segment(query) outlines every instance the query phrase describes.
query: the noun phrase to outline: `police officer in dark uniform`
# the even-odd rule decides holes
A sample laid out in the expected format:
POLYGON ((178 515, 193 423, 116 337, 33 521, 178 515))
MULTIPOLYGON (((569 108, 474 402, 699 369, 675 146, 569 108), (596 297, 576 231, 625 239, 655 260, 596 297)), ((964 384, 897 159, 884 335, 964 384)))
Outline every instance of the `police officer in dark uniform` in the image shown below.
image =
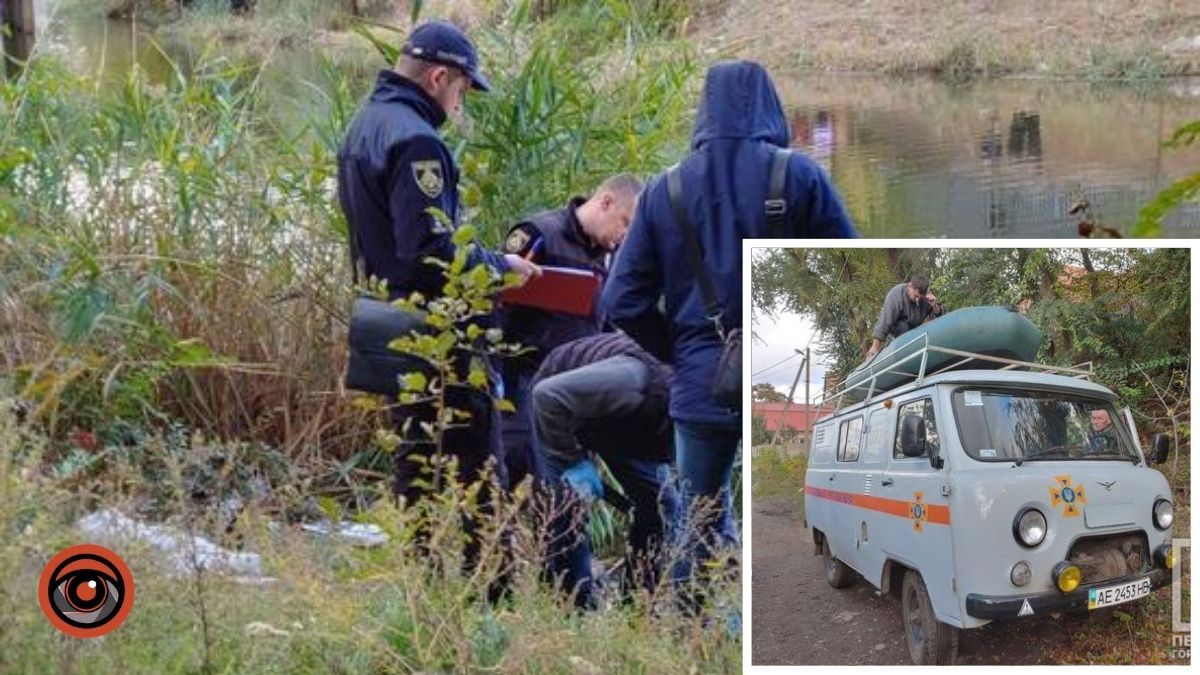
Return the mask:
MULTIPOLYGON (((641 180, 630 174, 617 174, 605 180, 590 198, 575 197, 563 208, 536 214, 512 227, 506 238, 504 250, 540 265, 589 270, 604 278, 607 274, 609 255, 622 241, 627 230, 642 186, 641 180)), ((503 328, 506 341, 534 348, 531 352, 505 361, 503 368, 506 395, 518 410, 503 417, 503 435, 508 478, 513 485, 533 473, 528 402, 531 379, 548 353, 559 345, 601 332, 598 292, 591 315, 583 316, 513 305, 505 309, 503 328)))
MULTIPOLYGON (((447 22, 433 21, 418 26, 409 36, 394 70, 380 71, 374 90, 353 120, 338 156, 338 195, 360 258, 354 262, 366 276, 385 280, 391 299, 419 292, 430 298, 440 295, 445 281, 442 269, 425 261, 430 257, 449 262, 457 251, 450 234, 459 221, 458 168, 437 131, 450 115, 461 117, 463 99, 468 89, 489 91, 489 81, 480 73, 476 50, 463 32, 447 22), (452 228, 444 227, 428 210, 438 209, 452 221, 452 228)), ((459 460, 459 479, 467 483, 476 479, 492 457, 503 476, 503 462, 497 413, 489 393, 466 387, 447 387, 447 405, 471 413, 470 423, 446 430, 442 447, 459 460)), ((417 476, 422 463, 412 460, 430 456, 436 448, 421 428, 420 422, 433 422, 436 412, 427 404, 396 407, 395 422, 400 429, 409 420, 397 461, 396 492, 411 502, 422 495, 417 476)), ((469 256, 469 266, 485 265, 498 275, 511 271, 527 277, 538 269, 520 256, 491 252, 475 244, 469 256)))

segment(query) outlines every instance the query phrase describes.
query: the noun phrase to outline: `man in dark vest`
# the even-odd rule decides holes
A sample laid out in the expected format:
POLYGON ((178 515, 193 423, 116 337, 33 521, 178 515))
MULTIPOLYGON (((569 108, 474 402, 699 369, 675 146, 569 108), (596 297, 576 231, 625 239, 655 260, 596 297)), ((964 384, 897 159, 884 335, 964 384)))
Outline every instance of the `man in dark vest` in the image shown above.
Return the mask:
MULTIPOLYGON (((352 121, 338 156, 338 195, 359 259, 354 262, 364 276, 386 280, 389 297, 398 299, 419 291, 427 298, 440 297, 445 281, 443 270, 427 260, 452 261, 456 251, 451 232, 459 224, 458 169, 450 151, 437 132, 450 115, 461 117, 463 98, 469 89, 489 91, 489 83, 479 70, 477 51, 462 31, 447 22, 431 21, 416 27, 407 39, 394 70, 380 71, 374 90, 352 121), (438 209, 452 221, 450 229, 439 223, 429 210, 438 209)), ((498 413, 488 392, 464 386, 447 387, 447 406, 470 413, 469 422, 448 428, 443 438, 443 449, 458 460, 458 478, 467 484, 479 478, 490 462, 503 477, 503 462, 498 413)), ((397 458, 396 493, 411 502, 422 497, 424 483, 417 476, 436 448, 421 425, 436 420, 436 411, 428 403, 395 407, 396 426, 405 430, 397 458)), ((468 267, 485 266, 497 276, 511 271, 526 277, 537 273, 537 267, 519 256, 492 252, 473 242, 468 257, 468 267)))
POLYGON ((590 608, 596 606, 587 528, 587 504, 605 493, 593 457, 601 458, 632 504, 625 581, 632 587, 654 588, 661 574, 665 549, 676 520, 679 502, 671 481, 672 429, 667 409, 673 372, 622 333, 604 333, 566 343, 550 352, 535 375, 531 398, 534 421, 534 461, 539 479, 550 491, 547 561, 547 572, 566 592, 573 592, 577 607, 590 608))
MULTIPOLYGON (((623 241, 643 183, 632 174, 619 174, 606 179, 589 198, 575 197, 563 208, 539 213, 513 226, 506 237, 505 251, 544 266, 566 267, 591 271, 603 278, 607 275, 609 254, 623 241)), ((510 482, 514 485, 531 472, 528 399, 530 381, 547 354, 558 345, 600 332, 601 324, 597 298, 593 298, 593 312, 589 317, 520 306, 506 307, 503 325, 505 341, 530 347, 534 350, 506 361, 503 366, 506 396, 516 405, 516 412, 503 416, 503 434, 506 463, 510 482)))

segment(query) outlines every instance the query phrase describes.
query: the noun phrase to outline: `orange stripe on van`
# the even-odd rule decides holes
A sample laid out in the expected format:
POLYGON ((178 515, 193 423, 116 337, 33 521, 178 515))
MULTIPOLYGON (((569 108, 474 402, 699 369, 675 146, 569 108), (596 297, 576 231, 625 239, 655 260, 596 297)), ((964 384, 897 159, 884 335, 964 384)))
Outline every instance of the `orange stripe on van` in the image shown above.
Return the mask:
MULTIPOLYGON (((912 519, 911 508, 915 501, 905 501, 869 495, 859 494, 814 487, 806 486, 807 493, 812 496, 869 510, 873 510, 907 519, 912 519)), ((927 522, 937 524, 950 525, 950 510, 948 505, 929 504, 922 502, 922 506, 927 516, 927 522)))

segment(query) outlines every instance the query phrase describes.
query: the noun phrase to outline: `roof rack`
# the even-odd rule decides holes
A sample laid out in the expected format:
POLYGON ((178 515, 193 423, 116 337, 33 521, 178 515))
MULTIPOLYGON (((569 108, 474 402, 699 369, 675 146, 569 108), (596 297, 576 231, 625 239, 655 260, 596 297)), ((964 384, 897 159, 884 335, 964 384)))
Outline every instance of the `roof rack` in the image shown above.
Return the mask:
MULTIPOLYGON (((930 345, 927 332, 918 338, 924 343, 910 354, 876 372, 871 365, 867 368, 870 378, 866 396, 854 403, 869 401, 878 394, 909 384, 920 384, 928 377, 957 369, 974 361, 983 361, 1004 364, 994 370, 1025 370, 1064 375, 1089 381, 1095 375, 1091 360, 1069 367, 1035 363, 930 345), (901 384, 883 389, 876 389, 879 376, 895 371, 901 366, 916 359, 920 360, 918 373, 904 372, 899 374, 909 379, 901 384), (928 365, 929 353, 938 353, 961 357, 960 359, 930 371, 928 365)), ((829 394, 823 392, 817 396, 814 405, 821 406, 834 398, 834 409, 842 410, 842 400, 846 395, 863 387, 863 382, 860 378, 854 386, 843 386, 829 394)))

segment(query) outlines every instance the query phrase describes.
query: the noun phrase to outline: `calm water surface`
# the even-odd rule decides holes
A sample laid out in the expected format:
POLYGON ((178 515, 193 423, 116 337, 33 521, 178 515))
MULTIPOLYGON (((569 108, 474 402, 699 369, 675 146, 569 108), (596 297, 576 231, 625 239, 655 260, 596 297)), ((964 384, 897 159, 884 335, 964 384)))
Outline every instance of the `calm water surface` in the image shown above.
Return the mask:
MULTIPOLYGON (((872 237, 1076 237, 1080 217, 1067 212, 1082 201, 1088 204, 1087 219, 1126 233, 1144 204, 1173 181, 1200 170, 1200 144, 1186 149, 1164 149, 1160 142, 1185 122, 1200 118, 1200 77, 1143 88, 1041 80, 1001 80, 956 87, 925 79, 904 79, 840 75, 791 77, 775 74, 791 118, 794 144, 816 158, 832 175, 861 232, 872 237)), ((173 70, 164 52, 186 68, 202 53, 199 46, 170 42, 159 48, 127 22, 51 13, 45 0, 39 6, 41 25, 47 27, 42 47, 62 54, 78 71, 99 75, 102 82, 117 83, 136 61, 152 80, 163 81, 173 70)), ((322 113, 322 98, 308 82, 324 82, 319 46, 277 51, 263 73, 264 95, 280 116, 298 121, 322 113)), ((1200 202, 1179 207, 1166 220, 1165 236, 1200 237, 1200 202)), ((357 67, 367 87, 376 63, 357 67)))
MULTIPOLYGON (((1076 237, 1079 218, 1067 212, 1082 200, 1090 204, 1087 214, 1095 223, 1126 232, 1145 203, 1173 181, 1200 170, 1200 147, 1166 150, 1160 143, 1183 123, 1200 118, 1200 79, 1182 80, 1147 89, 1040 80, 1004 80, 957 87, 929 81, 844 76, 781 79, 781 93, 790 111, 794 142, 821 162, 831 174, 861 230, 868 236, 1033 237, 1076 237)), ((1166 220, 1166 236, 1200 236, 1200 203, 1185 204, 1166 220)))

